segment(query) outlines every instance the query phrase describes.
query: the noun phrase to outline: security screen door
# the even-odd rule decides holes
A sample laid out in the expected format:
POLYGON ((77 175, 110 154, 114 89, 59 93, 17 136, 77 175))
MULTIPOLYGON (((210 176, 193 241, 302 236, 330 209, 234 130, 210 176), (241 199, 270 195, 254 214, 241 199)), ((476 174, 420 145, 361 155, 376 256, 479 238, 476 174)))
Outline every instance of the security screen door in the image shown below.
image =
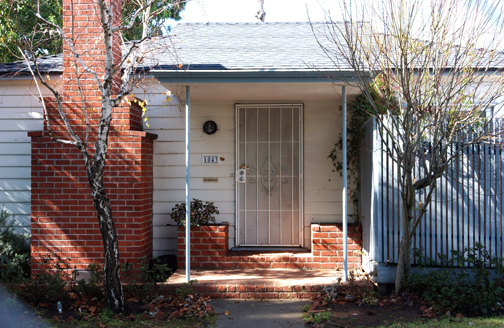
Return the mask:
POLYGON ((301 246, 302 210, 301 205, 302 171, 302 119, 303 105, 236 105, 236 145, 237 149, 236 158, 237 174, 240 169, 245 168, 245 179, 236 179, 237 246, 301 246))

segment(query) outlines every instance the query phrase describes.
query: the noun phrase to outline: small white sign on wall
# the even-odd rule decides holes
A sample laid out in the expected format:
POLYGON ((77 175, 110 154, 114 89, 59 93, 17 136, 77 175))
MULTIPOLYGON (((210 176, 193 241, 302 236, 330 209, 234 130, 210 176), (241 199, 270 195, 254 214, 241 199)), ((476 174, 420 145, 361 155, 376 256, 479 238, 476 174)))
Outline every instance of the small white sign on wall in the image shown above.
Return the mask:
POLYGON ((213 155, 203 154, 202 157, 202 165, 218 165, 220 162, 220 156, 218 155, 213 155))

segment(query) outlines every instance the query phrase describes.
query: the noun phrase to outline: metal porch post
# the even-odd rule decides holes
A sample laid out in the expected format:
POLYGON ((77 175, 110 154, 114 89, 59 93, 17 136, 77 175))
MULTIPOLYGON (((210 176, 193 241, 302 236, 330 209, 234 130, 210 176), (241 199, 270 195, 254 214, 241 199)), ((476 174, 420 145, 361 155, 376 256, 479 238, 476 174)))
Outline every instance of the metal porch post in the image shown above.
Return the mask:
POLYGON ((347 125, 346 127, 347 111, 346 86, 344 84, 342 87, 342 142, 343 146, 342 153, 342 167, 343 173, 342 201, 343 231, 343 258, 344 264, 343 281, 347 281, 348 276, 347 241, 347 234, 348 236, 347 227, 347 125))
POLYGON ((190 225, 191 227, 190 220, 190 205, 191 201, 190 194, 190 86, 186 86, 186 97, 185 114, 186 144, 186 209, 186 272, 186 281, 189 282, 190 280, 190 225))

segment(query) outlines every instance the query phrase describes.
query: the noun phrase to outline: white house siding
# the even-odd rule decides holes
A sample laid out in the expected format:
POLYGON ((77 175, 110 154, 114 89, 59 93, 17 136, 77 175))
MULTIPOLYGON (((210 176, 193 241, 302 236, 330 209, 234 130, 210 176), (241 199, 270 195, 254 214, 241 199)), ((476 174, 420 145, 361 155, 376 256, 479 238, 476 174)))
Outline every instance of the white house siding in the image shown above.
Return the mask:
POLYGON ((6 210, 15 215, 15 219, 19 221, 20 226, 30 230, 31 170, 31 141, 27 134, 28 131, 38 131, 43 130, 42 107, 37 98, 37 91, 31 79, 13 79, 9 80, 0 80, 0 205, 4 206, 6 210))
MULTIPOLYGON (((234 106, 236 102, 207 102, 191 101, 191 197, 214 202, 221 212, 216 218, 218 223, 226 221, 230 223, 230 246, 234 246, 235 208, 234 162, 235 140, 235 116, 234 106), (201 165, 201 154, 217 154, 225 160, 218 165, 201 165), (214 135, 206 135, 202 128, 206 120, 216 121, 219 130, 214 135), (203 183, 203 177, 219 177, 219 183, 203 183)), ((185 201, 185 105, 174 99, 169 106, 162 106, 163 97, 150 97, 148 116, 150 128, 144 129, 159 135, 154 145, 154 256, 176 252, 176 226, 169 216, 174 205, 185 201)), ((304 102, 304 109, 304 185, 304 223, 305 227, 304 240, 305 246, 310 247, 310 223, 341 222, 341 197, 342 181, 338 173, 332 172, 332 162, 327 157, 331 150, 341 128, 341 115, 337 108, 341 103, 327 102, 304 102)))
MULTIPOLYGON (((216 222, 228 221, 230 225, 230 245, 234 245, 235 203, 234 168, 235 134, 234 106, 236 101, 212 101, 211 102, 193 101, 191 105, 191 182, 192 198, 215 202, 220 211, 216 222), (216 154, 226 159, 218 165, 201 165, 201 154, 216 154), (203 122, 214 119, 219 129, 216 134, 209 136, 202 131, 203 122), (219 177, 219 183, 203 183, 203 177, 219 177)), ((23 227, 30 228, 30 157, 31 147, 27 132, 42 130, 42 108, 36 97, 36 90, 31 79, 0 80, 0 204, 15 215, 23 227)), ((149 99, 149 126, 144 129, 159 136, 154 145, 154 256, 176 252, 176 228, 169 215, 173 206, 185 200, 185 149, 184 104, 174 98, 169 105, 162 102, 166 98, 156 89, 154 94, 136 92, 138 97, 149 99)), ((341 128, 341 114, 338 108, 340 101, 308 101, 294 101, 304 105, 304 244, 309 247, 310 235, 309 227, 311 223, 341 222, 341 178, 333 169, 331 161, 327 156, 331 150, 341 128)))

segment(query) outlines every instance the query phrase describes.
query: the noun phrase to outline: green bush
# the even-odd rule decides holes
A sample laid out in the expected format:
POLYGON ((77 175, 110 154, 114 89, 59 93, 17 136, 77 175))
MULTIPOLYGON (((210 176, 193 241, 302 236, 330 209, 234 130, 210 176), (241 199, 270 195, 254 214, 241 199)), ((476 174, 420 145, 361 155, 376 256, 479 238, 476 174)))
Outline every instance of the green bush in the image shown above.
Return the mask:
MULTIPOLYGON (((210 223, 215 223, 215 218, 212 214, 220 214, 217 208, 213 202, 207 202, 203 203, 200 199, 193 199, 190 206, 191 212, 191 227, 198 227, 210 223)), ((179 226, 185 226, 186 216, 186 203, 177 204, 172 208, 172 212, 170 215, 171 219, 175 221, 179 226)))
POLYGON ((121 265, 122 282, 124 283, 124 290, 128 297, 133 297, 140 301, 148 302, 158 293, 160 288, 157 282, 163 282, 167 280, 171 272, 171 271, 166 264, 162 264, 154 259, 152 265, 150 260, 145 257, 143 257, 137 265, 129 262, 121 265))
POLYGON ((418 263, 422 269, 420 273, 410 274, 405 280, 404 287, 423 296, 425 301, 432 305, 437 312, 451 311, 455 313, 462 313, 470 315, 477 315, 486 314, 500 308, 497 302, 502 302, 504 295, 503 259, 491 256, 483 246, 477 244, 475 248, 467 249, 461 252, 451 250, 452 258, 440 255, 445 268, 426 270, 426 264, 433 263, 431 259, 420 256, 417 249, 415 253, 418 263), (494 268, 493 279, 487 265, 494 268))
POLYGON ((17 282, 30 277, 30 238, 28 234, 19 234, 14 231, 16 225, 14 220, 8 212, 2 209, 0 212, 0 282, 17 282))
POLYGON ((67 287, 68 283, 75 280, 75 276, 70 267, 66 262, 59 257, 54 258, 54 254, 48 254, 43 257, 42 263, 47 267, 52 266, 52 269, 47 269, 41 273, 36 274, 29 283, 19 286, 17 293, 24 299, 35 304, 42 303, 55 303, 59 301, 63 303, 68 303, 70 300, 70 295, 67 287))

